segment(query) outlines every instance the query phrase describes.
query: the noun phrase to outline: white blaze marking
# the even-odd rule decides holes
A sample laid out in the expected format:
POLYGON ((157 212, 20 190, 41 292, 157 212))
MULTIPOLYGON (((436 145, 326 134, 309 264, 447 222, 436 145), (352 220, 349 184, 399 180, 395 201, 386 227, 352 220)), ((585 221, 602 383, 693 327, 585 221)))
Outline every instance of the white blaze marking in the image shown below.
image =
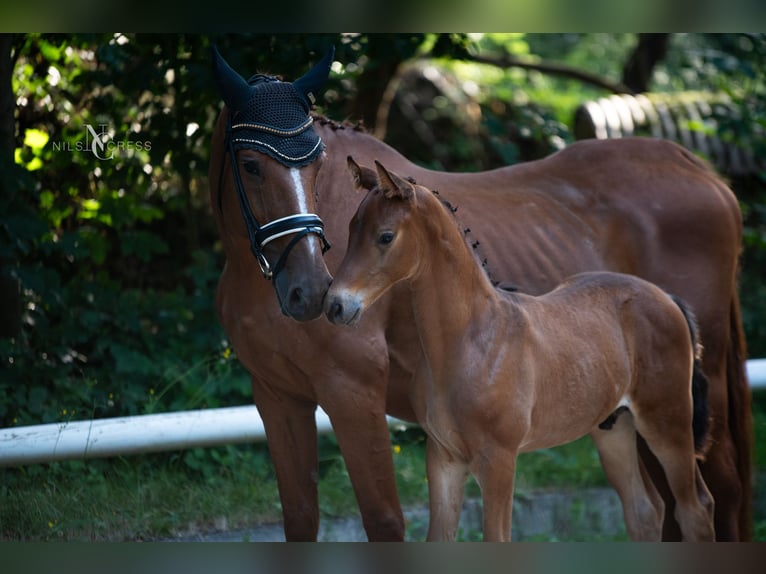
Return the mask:
MULTIPOLYGON (((290 168, 290 174, 292 178, 298 204, 298 213, 303 214, 308 214, 306 195, 302 182, 301 173, 298 168, 290 168)), ((316 242, 311 240, 313 234, 309 234, 307 238, 309 245, 309 249, 312 256, 315 254, 316 246, 316 242)))
POLYGON ((305 192, 303 188, 300 170, 296 168, 291 168, 290 172, 293 182, 298 202, 298 211, 300 214, 304 214, 308 213, 307 209, 305 192))

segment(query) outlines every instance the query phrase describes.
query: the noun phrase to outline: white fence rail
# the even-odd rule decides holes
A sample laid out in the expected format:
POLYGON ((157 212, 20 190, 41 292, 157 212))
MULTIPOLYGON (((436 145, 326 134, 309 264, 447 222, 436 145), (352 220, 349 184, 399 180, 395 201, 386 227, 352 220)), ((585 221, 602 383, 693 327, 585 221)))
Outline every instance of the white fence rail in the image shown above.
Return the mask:
MULTIPOLYGON (((0 467, 78 459, 101 458, 105 457, 264 441, 266 437, 263 423, 255 405, 208 409, 115 418, 75 421, 0 429, 0 467)), ((320 407, 315 414, 318 433, 325 434, 333 432, 329 417, 320 407)), ((389 416, 389 426, 406 424, 389 416)))
POLYGON ((746 362, 747 375, 751 389, 766 389, 766 359, 751 359, 746 362))
MULTIPOLYGON (((0 466, 13 466, 73 459, 85 459, 224 445, 256 442, 265 440, 265 429, 255 406, 241 406, 227 408, 209 409, 95 420, 76 421, 0 429, 0 466)), ((766 389, 766 359, 747 360, 747 371, 751 389, 766 389)), ((333 432, 328 415, 318 408, 316 414, 318 433, 333 432)), ((402 421, 389 417, 390 426, 403 424, 402 421)))

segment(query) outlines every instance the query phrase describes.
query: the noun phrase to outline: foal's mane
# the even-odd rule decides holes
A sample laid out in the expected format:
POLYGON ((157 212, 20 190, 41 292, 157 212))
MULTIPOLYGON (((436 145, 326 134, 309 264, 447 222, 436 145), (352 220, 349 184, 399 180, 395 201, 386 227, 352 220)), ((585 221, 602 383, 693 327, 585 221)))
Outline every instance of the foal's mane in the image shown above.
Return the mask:
MULTIPOLYGON (((457 216, 458 206, 454 206, 451 202, 441 196, 438 190, 430 190, 433 196, 437 198, 442 206, 451 216, 459 231, 461 231, 468 247, 470 247, 477 262, 480 264, 492 286, 503 291, 510 292, 518 291, 517 287, 513 285, 501 283, 493 278, 489 268, 487 258, 482 258, 477 250, 481 244, 479 240, 469 241, 468 236, 472 232, 469 227, 461 228, 460 223, 457 216)), ((406 180, 415 185, 417 184, 413 177, 407 177, 406 180)))

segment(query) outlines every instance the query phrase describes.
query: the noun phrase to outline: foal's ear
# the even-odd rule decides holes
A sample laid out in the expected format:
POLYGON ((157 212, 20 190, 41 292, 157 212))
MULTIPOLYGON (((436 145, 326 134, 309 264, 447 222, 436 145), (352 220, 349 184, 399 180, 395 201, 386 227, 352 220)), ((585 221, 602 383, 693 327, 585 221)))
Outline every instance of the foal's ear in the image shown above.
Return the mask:
POLYGON ((347 165, 356 189, 357 190, 364 190, 368 191, 375 187, 377 180, 375 172, 370 168, 359 166, 350 154, 347 158, 347 165))
POLYGON ((398 198, 407 200, 414 197, 414 189, 411 183, 403 179, 394 173, 390 172, 381 164, 376 159, 375 163, 377 171, 378 184, 387 199, 398 198))

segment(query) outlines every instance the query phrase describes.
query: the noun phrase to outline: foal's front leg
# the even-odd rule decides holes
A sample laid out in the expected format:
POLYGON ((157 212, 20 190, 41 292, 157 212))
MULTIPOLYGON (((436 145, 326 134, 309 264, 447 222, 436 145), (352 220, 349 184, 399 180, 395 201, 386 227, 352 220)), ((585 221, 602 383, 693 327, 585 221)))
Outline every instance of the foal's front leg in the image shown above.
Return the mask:
POLYGON ((457 459, 434 439, 429 437, 427 444, 427 473, 429 488, 430 518, 427 541, 454 541, 458 527, 462 506, 465 483, 469 469, 465 463, 457 459))
POLYGON ((517 452, 502 448, 486 448, 482 455, 474 464, 474 473, 482 490, 483 512, 483 541, 511 541, 511 529, 514 483, 517 452))

